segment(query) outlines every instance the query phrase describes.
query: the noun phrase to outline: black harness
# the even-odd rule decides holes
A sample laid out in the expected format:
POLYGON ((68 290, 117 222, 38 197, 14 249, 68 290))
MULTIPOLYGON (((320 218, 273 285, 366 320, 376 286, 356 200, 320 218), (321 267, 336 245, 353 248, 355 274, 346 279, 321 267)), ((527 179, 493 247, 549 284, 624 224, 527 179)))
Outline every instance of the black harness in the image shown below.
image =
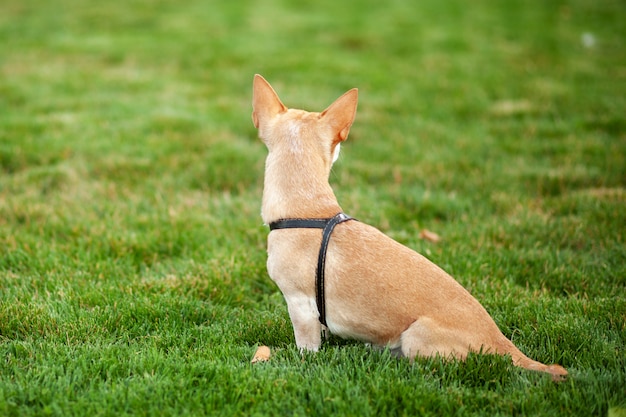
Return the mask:
POLYGON ((319 314, 319 321, 327 327, 325 309, 325 303, 324 284, 326 255, 331 234, 335 226, 340 223, 355 219, 343 213, 340 213, 331 218, 319 219, 283 219, 270 223, 270 231, 278 229, 307 228, 323 229, 321 245, 319 252, 316 273, 316 302, 319 314))

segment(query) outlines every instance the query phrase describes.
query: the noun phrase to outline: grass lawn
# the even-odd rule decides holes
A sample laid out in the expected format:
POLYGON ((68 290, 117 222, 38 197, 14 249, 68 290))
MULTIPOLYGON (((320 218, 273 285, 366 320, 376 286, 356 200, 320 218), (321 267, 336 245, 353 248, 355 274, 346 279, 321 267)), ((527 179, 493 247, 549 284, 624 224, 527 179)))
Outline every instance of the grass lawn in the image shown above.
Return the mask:
POLYGON ((0 416, 261 415, 536 415, 625 416, 626 407, 626 8, 622 0, 355 1, 152 1, 11 0, 0 2, 0 416), (259 217, 265 151, 250 120, 253 73, 264 74, 288 106, 320 111, 351 86, 361 89, 358 117, 330 178, 344 211, 377 227, 441 265, 482 302, 504 333, 532 358, 565 366, 571 377, 564 383, 513 367, 506 358, 473 355, 464 363, 422 358, 412 363, 354 342, 331 338, 316 356, 297 352, 284 299, 265 271, 266 228, 259 217), (274 356, 268 363, 249 364, 258 345, 271 345, 274 356), (424 228, 443 237, 437 244, 418 238, 424 228))

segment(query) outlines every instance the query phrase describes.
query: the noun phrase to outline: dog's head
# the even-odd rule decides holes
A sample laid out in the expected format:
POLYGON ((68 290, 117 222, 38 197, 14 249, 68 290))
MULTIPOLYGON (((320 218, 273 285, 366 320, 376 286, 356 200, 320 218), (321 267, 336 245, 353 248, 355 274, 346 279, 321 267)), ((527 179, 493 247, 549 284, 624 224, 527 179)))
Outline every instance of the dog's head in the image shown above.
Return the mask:
POLYGON ((254 78, 253 89, 253 108, 252 117, 255 127, 259 129, 259 136, 267 146, 270 152, 287 152, 291 154, 300 154, 304 157, 310 158, 318 154, 329 168, 339 155, 339 144, 347 138, 356 113, 358 97, 358 92, 356 88, 348 91, 321 113, 287 108, 282 102, 270 84, 261 76, 257 74, 254 78))

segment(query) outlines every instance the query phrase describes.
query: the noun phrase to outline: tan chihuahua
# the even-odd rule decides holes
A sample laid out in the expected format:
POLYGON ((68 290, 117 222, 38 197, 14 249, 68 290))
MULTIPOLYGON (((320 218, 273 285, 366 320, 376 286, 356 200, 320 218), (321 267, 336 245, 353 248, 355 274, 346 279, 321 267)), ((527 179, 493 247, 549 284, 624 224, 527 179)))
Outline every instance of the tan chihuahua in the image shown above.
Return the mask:
POLYGON ((344 215, 328 182, 331 166, 337 158, 341 142, 346 139, 356 114, 358 92, 356 88, 347 92, 321 113, 286 108, 267 81, 261 75, 255 75, 253 89, 253 122, 269 151, 266 162, 262 208, 262 220, 271 227, 268 239, 268 273, 284 295, 294 330, 296 343, 301 350, 317 351, 320 347, 323 324, 334 334, 346 338, 355 338, 377 346, 386 347, 409 358, 434 356, 451 357, 463 360, 469 352, 478 352, 510 355, 515 365, 531 370, 547 372, 557 379, 565 377, 568 371, 558 365, 546 365, 528 358, 503 335, 487 312, 475 298, 443 270, 421 255, 393 240, 375 228, 344 215))

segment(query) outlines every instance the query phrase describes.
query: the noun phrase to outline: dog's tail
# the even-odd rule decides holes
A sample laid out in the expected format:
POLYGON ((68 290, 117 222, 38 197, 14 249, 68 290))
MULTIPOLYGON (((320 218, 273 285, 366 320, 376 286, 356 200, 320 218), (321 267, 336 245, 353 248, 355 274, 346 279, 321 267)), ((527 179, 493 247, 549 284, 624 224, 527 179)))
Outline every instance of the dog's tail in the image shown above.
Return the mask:
POLYGON ((554 381, 562 381, 566 379, 568 372, 565 368, 557 364, 553 364, 547 365, 529 358, 515 347, 510 352, 514 365, 533 371, 538 371, 547 373, 551 375, 554 381))
POLYGON ((514 365, 528 370, 549 373, 554 381, 562 381, 566 379, 568 372, 565 368, 557 364, 553 364, 547 365, 529 358, 516 347, 512 341, 507 338, 501 333, 492 346, 497 354, 510 355, 514 365))

